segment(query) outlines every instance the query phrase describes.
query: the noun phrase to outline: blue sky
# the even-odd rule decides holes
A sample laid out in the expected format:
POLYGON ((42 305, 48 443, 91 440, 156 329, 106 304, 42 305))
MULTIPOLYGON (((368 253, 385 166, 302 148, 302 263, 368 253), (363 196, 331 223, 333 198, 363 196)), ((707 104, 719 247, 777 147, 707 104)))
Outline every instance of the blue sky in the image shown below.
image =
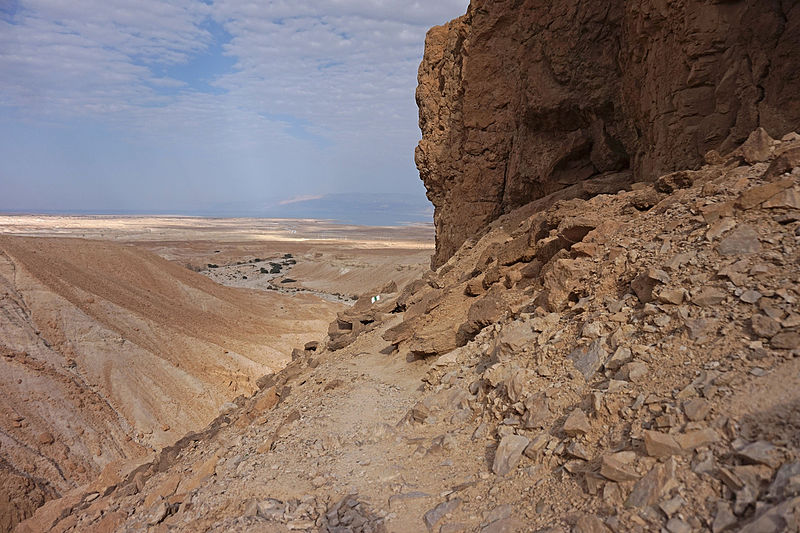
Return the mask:
POLYGON ((73 211, 207 212, 221 205, 241 205, 251 209, 302 196, 352 192, 425 194, 413 164, 413 149, 419 137, 414 92, 426 29, 465 13, 468 0, 425 2, 378 0, 278 0, 274 1, 192 0, 0 0, 0 211, 73 211))

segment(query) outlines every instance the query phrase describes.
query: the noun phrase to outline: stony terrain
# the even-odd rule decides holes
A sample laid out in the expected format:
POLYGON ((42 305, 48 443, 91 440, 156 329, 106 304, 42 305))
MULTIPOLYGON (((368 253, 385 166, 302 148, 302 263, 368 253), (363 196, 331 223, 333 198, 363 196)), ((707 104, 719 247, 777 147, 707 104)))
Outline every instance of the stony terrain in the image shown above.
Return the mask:
POLYGON ((535 0, 473 0, 466 15, 429 32, 417 90, 422 138, 415 158, 435 211, 437 246, 433 267, 441 266, 467 238, 503 213, 560 190, 563 197, 588 197, 599 192, 615 192, 635 181, 650 181, 670 171, 700 167, 705 152, 715 148, 725 154, 737 146, 759 125, 776 138, 796 129, 800 119, 800 3, 783 0, 702 1, 696 0, 655 1, 535 0))
POLYGON ((96 477, 105 466, 139 458, 170 444, 190 430, 206 426, 234 397, 255 391, 255 380, 266 371, 284 367, 293 346, 323 332, 339 307, 310 296, 291 297, 227 289, 202 276, 138 248, 89 240, 0 237, 0 388, 4 400, 0 409, 0 458, 4 480, 1 516, 3 530, 40 504, 96 477))
POLYGON ((0 413, 0 502, 0 531, 6 531, 42 504, 102 475, 131 470, 192 430, 203 428, 238 396, 253 394, 259 376, 286 366, 293 348, 323 337, 336 312, 353 303, 352 294, 393 281, 404 284, 426 270, 433 239, 428 228, 375 228, 344 226, 320 221, 230 220, 165 217, 79 217, 18 215, 0 217, 0 233, 27 237, 0 236, 0 387, 4 400, 0 413), (281 269, 277 274, 261 273, 272 262, 281 269))
POLYGON ((462 246, 442 267, 399 291, 393 283, 361 298, 331 324, 327 345, 295 350, 289 367, 259 380, 260 391, 198 433, 191 434, 127 476, 107 476, 46 505, 18 531, 557 531, 592 532, 797 531, 800 506, 800 316, 800 134, 774 141, 760 128, 738 149, 723 157, 711 151, 701 169, 671 173, 618 194, 531 204, 500 218, 462 246))

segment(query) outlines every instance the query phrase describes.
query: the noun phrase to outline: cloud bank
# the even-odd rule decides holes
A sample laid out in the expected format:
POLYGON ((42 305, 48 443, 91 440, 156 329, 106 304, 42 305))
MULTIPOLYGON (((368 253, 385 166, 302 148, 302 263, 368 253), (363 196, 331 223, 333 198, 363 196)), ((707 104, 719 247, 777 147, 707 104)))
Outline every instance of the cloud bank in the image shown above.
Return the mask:
POLYGON ((0 0, 0 171, 0 209, 114 208, 183 209, 223 203, 364 190, 422 194, 413 166, 413 147, 418 137, 414 99, 415 79, 427 28, 464 13, 468 0, 443 0, 435 3, 376 0, 265 1, 131 0, 0 0))

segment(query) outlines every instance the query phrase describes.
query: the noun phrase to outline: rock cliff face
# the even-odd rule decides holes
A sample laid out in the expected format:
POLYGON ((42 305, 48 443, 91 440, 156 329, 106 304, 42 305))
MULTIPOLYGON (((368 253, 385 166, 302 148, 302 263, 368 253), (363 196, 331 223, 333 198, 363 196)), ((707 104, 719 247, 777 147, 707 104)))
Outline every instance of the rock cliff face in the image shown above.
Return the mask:
POLYGON ((417 94, 423 138, 416 152, 417 166, 436 210, 437 249, 432 265, 441 266, 466 239, 502 214, 563 189, 562 197, 584 197, 620 189, 635 181, 647 181, 672 170, 698 167, 708 151, 729 152, 759 126, 778 137, 800 125, 800 101, 796 97, 800 81, 800 4, 787 0, 702 1, 696 0, 659 1, 521 0, 473 0, 465 16, 429 31, 417 94))

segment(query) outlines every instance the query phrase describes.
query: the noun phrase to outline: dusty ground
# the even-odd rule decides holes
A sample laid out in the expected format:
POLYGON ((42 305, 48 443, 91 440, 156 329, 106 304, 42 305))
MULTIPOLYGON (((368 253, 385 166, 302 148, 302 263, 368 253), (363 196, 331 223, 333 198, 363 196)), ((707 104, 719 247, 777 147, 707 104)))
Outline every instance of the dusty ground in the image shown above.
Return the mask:
POLYGON ((271 230, 268 221, 217 221, 160 219, 52 217, 3 217, 0 238, 0 389, 5 400, 0 408, 0 469, 6 482, 0 490, 0 529, 5 530, 43 503, 95 478, 103 468, 124 468, 124 463, 136 464, 191 431, 205 427, 238 396, 253 394, 259 377, 281 369, 289 360, 292 349, 323 337, 336 312, 352 303, 351 295, 393 281, 402 284, 425 269, 432 245, 416 239, 425 232, 387 229, 405 243, 405 249, 376 242, 382 229, 327 227, 327 241, 308 241, 294 233, 271 230), (280 263, 280 274, 263 275, 260 270, 272 260, 280 263), (291 275, 297 281, 279 283, 291 275))
POLYGON ((503 217, 467 243, 441 268, 374 303, 370 294, 339 314, 330 327, 327 349, 303 352, 285 370, 259 383, 261 390, 196 435, 190 436, 129 476, 101 479, 43 507, 20 531, 434 531, 619 533, 629 531, 781 533, 800 529, 800 416, 800 313, 800 154, 800 135, 764 147, 762 159, 746 163, 738 153, 697 170, 675 173, 615 195, 529 206, 503 217))

